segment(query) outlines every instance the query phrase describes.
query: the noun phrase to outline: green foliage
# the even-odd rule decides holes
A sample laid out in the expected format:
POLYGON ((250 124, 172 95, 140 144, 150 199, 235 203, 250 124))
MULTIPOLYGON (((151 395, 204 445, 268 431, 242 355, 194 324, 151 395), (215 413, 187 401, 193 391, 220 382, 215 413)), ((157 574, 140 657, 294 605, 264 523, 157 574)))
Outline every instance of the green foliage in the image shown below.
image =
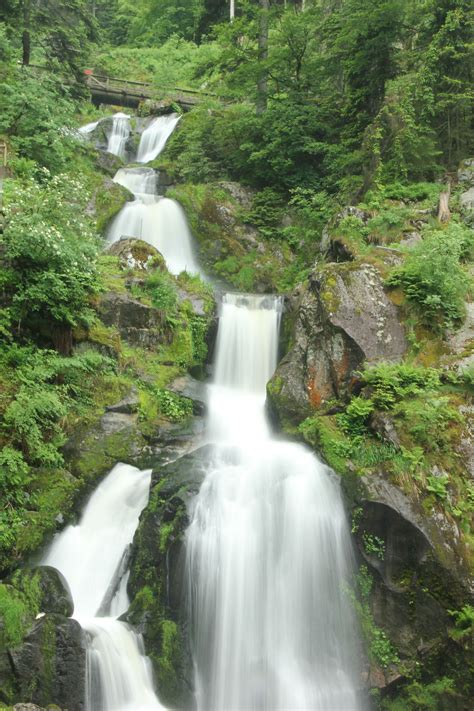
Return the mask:
POLYGON ((466 603, 460 610, 448 610, 449 614, 454 618, 455 628, 451 632, 451 637, 457 641, 469 640, 474 633, 474 607, 466 603))
POLYGON ((28 628, 32 623, 39 610, 40 591, 38 581, 36 577, 32 576, 17 589, 13 580, 13 585, 8 584, 0 584, 0 642, 8 647, 13 648, 20 644, 28 628))
POLYGON ((417 444, 422 446, 425 451, 441 452, 449 449, 451 442, 451 428, 463 422, 463 418, 459 410, 451 405, 449 397, 441 396, 437 393, 430 393, 423 396, 405 400, 394 407, 393 412, 401 422, 405 431, 410 435, 417 444))
POLYGON ((440 374, 435 368, 425 368, 413 366, 405 363, 398 364, 386 363, 381 363, 377 365, 366 367, 361 374, 362 381, 371 388, 371 398, 375 406, 379 409, 391 409, 399 400, 419 394, 425 390, 434 390, 440 386, 440 374))
POLYGON ((168 321, 172 321, 177 314, 178 304, 176 285, 173 279, 167 271, 155 270, 147 277, 144 283, 143 288, 150 296, 153 306, 166 314, 168 321))
POLYGON ((403 265, 393 270, 387 282, 389 286, 403 286, 407 299, 415 306, 421 322, 430 328, 441 330, 458 325, 464 317, 464 302, 470 283, 469 279, 460 262, 463 257, 472 249, 473 241, 472 231, 456 223, 451 223, 444 229, 436 229, 426 233, 423 242, 415 246, 407 256, 403 265))
POLYGON ((30 181, 23 185, 8 180, 5 188, 6 224, 0 243, 3 247, 2 260, 6 269, 1 280, 13 324, 17 332, 27 329, 37 334, 43 330, 45 339, 48 333, 54 342, 62 336, 61 332, 79 324, 88 324, 94 319, 89 299, 98 291, 96 267, 97 239, 83 215, 87 198, 80 180, 63 175, 51 177, 45 168, 42 183, 30 181))
MULTIPOLYGON (((12 147, 19 157, 23 159, 23 164, 13 163, 12 167, 17 168, 20 176, 25 177, 25 167, 33 165, 31 160, 55 173, 64 169, 67 161, 72 158, 74 152, 77 148, 77 141, 71 129, 74 124, 75 103, 71 99, 66 88, 58 78, 45 72, 40 81, 28 71, 16 69, 4 77, 0 71, 0 135, 4 134, 9 137, 12 147)), ((32 177, 29 171, 26 177, 32 177)))
POLYGON ((96 73, 104 73, 110 76, 119 77, 124 76, 130 80, 150 82, 154 84, 159 94, 171 92, 177 88, 199 89, 203 86, 204 90, 207 83, 214 73, 215 61, 220 49, 213 43, 197 44, 174 35, 164 42, 157 44, 154 37, 150 47, 143 46, 97 47, 94 54, 93 62, 96 73))
POLYGON ((362 434, 366 431, 368 422, 374 410, 374 405, 371 400, 361 397, 353 397, 346 409, 344 414, 339 415, 337 418, 338 423, 343 431, 350 436, 354 436, 362 434))
POLYGON ((383 668, 386 668, 399 662, 399 658, 397 652, 391 643, 384 631, 375 624, 370 607, 370 596, 373 584, 373 580, 366 566, 362 564, 356 577, 356 591, 350 588, 348 592, 358 616, 363 634, 366 641, 369 655, 373 662, 383 668))
POLYGON ((449 708, 452 702, 455 702, 456 692, 454 686, 454 679, 444 676, 430 683, 424 684, 418 681, 412 682, 404 689, 398 698, 394 700, 388 699, 383 700, 381 707, 384 711, 437 711, 441 708, 449 708))
POLYGON ((175 422, 183 421, 192 415, 192 402, 188 399, 180 396, 168 390, 159 390, 157 393, 157 397, 162 414, 168 419, 175 422))
POLYGON ((381 560, 383 560, 385 556, 385 544, 384 540, 379 537, 375 535, 370 533, 364 532, 362 536, 362 540, 366 554, 375 556, 381 560))
POLYGON ((448 495, 447 486, 449 478, 446 474, 441 476, 431 476, 427 477, 427 483, 426 487, 427 491, 431 492, 439 499, 446 502, 448 495))

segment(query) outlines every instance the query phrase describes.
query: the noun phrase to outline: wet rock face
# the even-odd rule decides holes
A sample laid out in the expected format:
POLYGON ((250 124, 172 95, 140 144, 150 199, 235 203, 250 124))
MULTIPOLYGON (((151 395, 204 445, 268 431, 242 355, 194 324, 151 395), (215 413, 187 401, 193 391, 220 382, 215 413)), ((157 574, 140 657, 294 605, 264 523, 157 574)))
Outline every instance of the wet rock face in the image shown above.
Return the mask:
POLYGON ((363 362, 398 361, 406 350, 405 335, 397 317, 396 307, 391 303, 384 292, 380 276, 374 267, 367 264, 333 263, 313 272, 309 286, 303 293, 297 307, 293 346, 281 362, 269 385, 268 392, 274 410, 285 419, 300 419, 331 398, 340 397, 352 388, 354 373, 363 362))
POLYGON ((107 326, 115 326, 123 338, 133 345, 138 345, 149 348, 164 342, 163 326, 165 322, 165 317, 160 311, 137 300, 126 293, 122 294, 110 292, 102 295, 98 309, 103 323, 107 326))
POLYGON ((39 584, 41 598, 40 601, 40 608, 41 612, 59 614, 68 617, 72 616, 74 609, 74 605, 72 595, 68 584, 62 573, 55 568, 50 566, 39 566, 30 572, 37 577, 39 584))
POLYGON ((70 711, 83 711, 85 694, 85 653, 84 634, 78 622, 55 614, 47 614, 36 622, 20 647, 9 651, 12 673, 17 689, 16 697, 43 706, 53 703, 70 711))
POLYGON ((128 589, 132 602, 127 618, 143 634, 146 651, 152 662, 161 701, 170 708, 193 708, 193 673, 189 634, 189 623, 185 605, 186 584, 184 578, 185 552, 184 546, 185 534, 189 521, 190 506, 203 481, 212 450, 211 446, 205 446, 153 472, 152 477, 150 500, 140 519, 140 523, 133 542, 130 567, 130 577, 128 589))
MULTIPOLYGON (((415 501, 390 482, 383 473, 366 475, 359 480, 357 501, 352 510, 352 528, 360 555, 369 568, 373 582, 370 597, 370 607, 374 624, 385 632, 396 650, 402 665, 392 665, 391 671, 401 679, 418 665, 424 664, 434 678, 452 674, 448 667, 462 662, 464 651, 462 645, 455 644, 450 633, 453 628, 453 619, 448 611, 461 609, 470 599, 472 592, 472 580, 458 548, 455 532, 445 530, 448 521, 441 522, 439 513, 428 513, 415 501)), ((379 687, 387 694, 394 693, 391 679, 373 664, 367 685, 379 687)), ((465 709, 461 701, 461 706, 453 705, 452 709, 465 709)))

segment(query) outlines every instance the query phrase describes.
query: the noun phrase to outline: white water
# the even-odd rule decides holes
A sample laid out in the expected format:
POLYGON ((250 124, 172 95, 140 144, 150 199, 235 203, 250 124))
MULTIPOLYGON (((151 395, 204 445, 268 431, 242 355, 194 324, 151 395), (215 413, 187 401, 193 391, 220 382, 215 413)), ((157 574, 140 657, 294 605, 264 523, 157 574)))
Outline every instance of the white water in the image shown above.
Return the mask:
POLYGON ((115 114, 114 113, 111 133, 108 138, 108 145, 107 150, 108 152, 123 158, 125 155, 125 146, 130 134, 130 117, 126 114, 120 112, 115 114))
POLYGON ((134 201, 126 203, 109 228, 107 238, 110 243, 129 237, 142 239, 152 245, 162 254, 171 273, 178 274, 183 271, 195 274, 200 272, 192 247, 192 237, 182 208, 176 201, 156 195, 156 173, 150 168, 126 168, 118 171, 114 180, 129 189, 135 196, 134 201))
POLYGON ((78 130, 80 134, 85 135, 92 132, 97 126, 99 122, 100 121, 94 121, 96 122, 92 122, 80 127, 78 130))
POLYGON ((78 525, 70 526, 57 536, 42 563, 53 566, 63 573, 70 586, 75 606, 74 616, 91 637, 87 651, 87 688, 86 711, 158 711, 163 709, 154 692, 151 665, 145 656, 141 637, 126 624, 115 619, 126 611, 129 605, 126 589, 126 553, 137 527, 140 513, 147 504, 151 471, 141 471, 129 465, 117 464, 91 496, 78 525))
POLYGON ((198 711, 290 711, 363 711, 357 694, 356 635, 351 605, 343 590, 351 569, 350 539, 339 490, 328 469, 313 454, 300 445, 273 440, 264 415, 265 386, 276 366, 280 303, 277 298, 226 295, 219 324, 215 381, 210 396, 210 436, 216 441, 214 461, 198 495, 187 535, 187 569, 196 674, 196 695, 198 711))
POLYGON ((173 113, 168 115, 158 117, 152 121, 148 127, 142 132, 137 154, 137 162, 146 163, 155 159, 163 149, 168 139, 174 130, 180 118, 178 114, 173 113))

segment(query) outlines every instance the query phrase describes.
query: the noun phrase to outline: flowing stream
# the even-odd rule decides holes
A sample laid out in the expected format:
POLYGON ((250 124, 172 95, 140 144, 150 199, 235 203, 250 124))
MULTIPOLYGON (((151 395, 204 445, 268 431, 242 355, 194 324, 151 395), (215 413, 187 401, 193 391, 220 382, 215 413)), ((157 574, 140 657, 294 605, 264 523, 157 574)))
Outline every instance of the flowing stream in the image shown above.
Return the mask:
MULTIPOLYGON (((144 240, 157 249, 164 257, 169 271, 175 275, 185 270, 195 275, 201 272, 194 255, 191 235, 183 209, 177 202, 168 198, 158 195, 157 186, 158 173, 151 168, 138 168, 128 167, 119 170, 113 179, 134 194, 134 200, 126 203, 112 222, 107 235, 108 242, 112 243, 124 238, 135 238, 144 240)), ((137 161, 145 163, 155 158, 163 149, 169 137, 176 126, 180 117, 175 114, 159 117, 151 122, 142 134, 138 150, 137 161)))
POLYGON ((226 294, 218 330, 215 383, 210 387, 210 437, 216 442, 214 461, 197 497, 187 536, 187 571, 196 679, 198 711, 231 710, 239 711, 266 710, 361 711, 363 707, 357 692, 357 638, 352 609, 344 588, 351 570, 351 548, 350 539, 338 485, 327 468, 303 446, 274 439, 265 418, 265 387, 276 366, 280 301, 277 297, 226 294))
MULTIPOLYGON (((350 536, 337 480, 314 454, 301 445, 278 440, 272 433, 265 414, 266 385, 277 365, 281 298, 272 296, 229 294, 223 296, 216 347, 215 377, 209 388, 208 439, 214 443, 212 462, 193 506, 186 536, 186 584, 198 711, 365 711, 366 706, 359 693, 358 642, 353 610, 346 591, 352 568, 350 536)), ((148 499, 151 472, 118 463, 93 493, 77 526, 70 526, 56 537, 42 562, 60 569, 69 583, 75 604, 75 616, 88 633, 86 711, 157 711, 164 708, 155 694, 150 662, 145 655, 141 636, 118 618, 127 610, 128 551, 141 513, 148 499)), ((146 239, 161 251, 171 272, 199 271, 186 222, 179 204, 157 195, 155 171, 147 167, 119 169, 114 179, 133 192, 135 200, 125 205, 108 232, 110 241, 130 236, 146 239)), ((167 117, 167 121, 154 121, 142 136, 144 161, 157 149, 161 150, 178 120, 167 117)), ((114 125, 116 150, 124 150, 128 119, 116 114, 114 125)))
POLYGON ((154 692, 151 664, 145 656, 141 637, 126 624, 116 619, 128 610, 129 602, 126 590, 127 574, 127 552, 138 524, 139 516, 148 499, 151 471, 141 471, 129 465, 117 464, 97 488, 88 502, 78 525, 68 527, 56 537, 42 562, 61 571, 70 585, 75 607, 74 616, 88 633, 89 639, 87 651, 86 711, 158 711, 163 709, 154 692))
POLYGON ((146 163, 155 159, 163 149, 168 139, 175 128, 180 118, 178 114, 173 113, 168 115, 160 116, 154 119, 142 134, 137 153, 137 161, 141 163, 146 163))
POLYGON ((126 153, 126 144, 130 134, 130 117, 126 114, 118 112, 113 117, 112 129, 108 139, 108 143, 107 150, 108 152, 123 158, 126 153))

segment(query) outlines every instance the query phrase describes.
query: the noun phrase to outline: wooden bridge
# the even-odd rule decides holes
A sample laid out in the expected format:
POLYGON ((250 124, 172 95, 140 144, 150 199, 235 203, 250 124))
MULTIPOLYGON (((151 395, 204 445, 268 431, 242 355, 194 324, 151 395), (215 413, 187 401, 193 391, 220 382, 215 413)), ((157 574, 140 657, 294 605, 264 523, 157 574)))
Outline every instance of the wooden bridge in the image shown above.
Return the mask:
MULTIPOLYGON (((159 93, 154 84, 127 80, 101 75, 97 75, 87 70, 85 74, 86 82, 89 88, 93 102, 98 104, 102 103, 127 107, 135 108, 144 100, 159 100, 159 93)), ((185 110, 189 110, 197 104, 202 96, 209 95, 199 91, 177 88, 173 88, 166 91, 167 98, 177 103, 185 110)))
MULTIPOLYGON (((212 93, 176 87, 158 87, 154 84, 129 80, 97 74, 87 68, 84 72, 85 82, 91 93, 91 98, 94 104, 106 104, 131 108, 136 108, 143 101, 148 100, 161 101, 166 97, 167 102, 171 101, 177 103, 186 111, 196 106, 203 97, 216 96, 212 93)), ((29 68, 42 71, 50 71, 48 67, 30 63, 29 68)))

